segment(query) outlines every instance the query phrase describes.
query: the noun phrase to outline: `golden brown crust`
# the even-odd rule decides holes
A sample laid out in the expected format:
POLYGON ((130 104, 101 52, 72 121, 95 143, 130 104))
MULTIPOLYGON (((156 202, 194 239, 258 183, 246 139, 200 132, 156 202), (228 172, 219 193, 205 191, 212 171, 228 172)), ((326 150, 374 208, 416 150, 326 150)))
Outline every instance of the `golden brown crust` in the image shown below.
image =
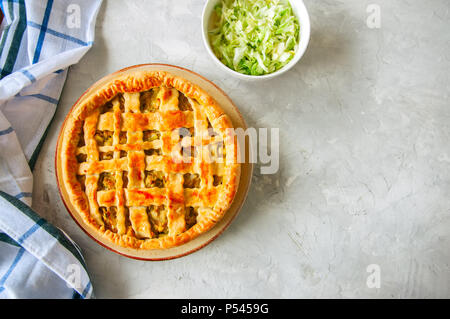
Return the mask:
POLYGON ((86 223, 111 242, 126 247, 138 249, 164 249, 184 244, 214 226, 224 215, 233 201, 239 183, 240 166, 237 162, 237 140, 232 130, 232 123, 213 98, 197 86, 182 78, 160 71, 137 71, 129 74, 120 74, 76 105, 68 116, 62 133, 61 152, 63 181, 71 202, 86 223), (186 141, 196 146, 200 153, 192 162, 186 163, 171 155, 177 144, 169 132, 180 127, 192 127, 196 135, 182 139, 181 146, 186 141), (167 235, 156 237, 146 212, 153 205, 166 205, 167 235), (139 92, 144 92, 157 87, 161 107, 157 112, 141 113, 139 109, 139 92), (202 151, 211 145, 222 145, 226 156, 222 162, 210 164, 210 152, 202 151), (183 188, 184 175, 197 175, 203 183, 201 188, 183 188), (157 177, 150 176, 148 180, 141 174, 151 172, 161 171, 167 174, 162 188, 153 187, 157 177), (196 208, 196 223, 187 230, 185 211, 187 206, 196 208), (177 102, 179 91, 189 100, 192 110, 179 110, 177 102), (115 186, 113 190, 98 189, 99 181, 103 181, 105 171, 115 186), (109 211, 110 207, 116 207, 113 229, 107 225, 110 221, 102 216, 102 212, 109 211), (144 141, 143 131, 160 131, 160 138, 144 141), (100 137, 101 141, 107 139, 111 142, 100 145, 96 142, 96 130, 113 133, 100 137), (160 147, 162 154, 146 155, 143 150, 160 147), (109 102, 112 106, 110 112, 101 113, 100 108, 109 102), (207 136, 208 125, 216 132, 218 136, 207 136), (79 163, 76 158, 80 153, 86 157, 86 162, 79 163), (77 145, 82 132, 86 142, 84 146, 77 145), (121 134, 127 134, 127 143, 119 144, 121 134), (78 179, 76 175, 84 177, 85 190, 78 179), (119 103, 117 95, 122 93, 125 100, 119 103), (129 175, 127 179, 128 186, 124 188, 125 172, 129 175), (217 175, 220 175, 220 185, 215 185, 217 175), (102 154, 110 154, 101 161, 102 154), (126 158, 120 155, 126 151, 126 158))

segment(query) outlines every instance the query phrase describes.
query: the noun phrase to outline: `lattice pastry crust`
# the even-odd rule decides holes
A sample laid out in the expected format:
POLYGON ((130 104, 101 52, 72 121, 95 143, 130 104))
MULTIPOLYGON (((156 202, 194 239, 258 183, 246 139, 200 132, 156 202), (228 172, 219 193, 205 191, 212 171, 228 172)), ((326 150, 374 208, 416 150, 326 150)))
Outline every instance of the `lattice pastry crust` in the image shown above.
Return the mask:
POLYGON ((160 71, 149 72, 137 71, 133 73, 119 75, 91 94, 72 110, 66 121, 61 144, 61 152, 63 180, 71 202, 81 215, 86 223, 115 244, 138 249, 164 249, 183 244, 209 229, 222 218, 231 204, 237 190, 240 174, 240 166, 237 162, 237 141, 229 118, 211 97, 199 87, 182 78, 160 71))

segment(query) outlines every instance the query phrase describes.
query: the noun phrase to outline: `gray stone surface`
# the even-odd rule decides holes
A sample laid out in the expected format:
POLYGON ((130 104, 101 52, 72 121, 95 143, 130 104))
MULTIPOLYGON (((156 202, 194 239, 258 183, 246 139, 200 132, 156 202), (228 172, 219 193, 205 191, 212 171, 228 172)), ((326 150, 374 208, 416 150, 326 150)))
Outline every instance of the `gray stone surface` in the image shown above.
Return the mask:
POLYGON ((124 1, 110 0, 103 3, 97 22, 95 45, 81 61, 70 70, 57 113, 35 169, 33 205, 38 212, 65 231, 83 248, 97 297, 275 297, 396 297, 450 297, 450 114, 449 103, 450 35, 449 2, 445 0, 423 1, 320 1, 306 0, 312 23, 312 35, 310 45, 304 57, 292 70, 280 77, 263 83, 248 83, 231 78, 216 66, 204 49, 200 31, 202 0, 180 1, 124 1), (213 243, 190 256, 166 262, 141 262, 119 256, 99 246, 81 231, 66 211, 58 194, 54 172, 54 150, 59 129, 71 105, 97 79, 123 67, 147 62, 161 62, 183 66, 201 74, 218 84, 236 103, 251 127, 280 127, 280 171, 273 175, 261 175, 257 165, 248 198, 240 214, 228 230, 213 243), (367 7, 372 2, 381 7, 381 28, 372 30, 366 25, 367 7), (382 287, 369 289, 366 283, 369 264, 380 265, 382 287))

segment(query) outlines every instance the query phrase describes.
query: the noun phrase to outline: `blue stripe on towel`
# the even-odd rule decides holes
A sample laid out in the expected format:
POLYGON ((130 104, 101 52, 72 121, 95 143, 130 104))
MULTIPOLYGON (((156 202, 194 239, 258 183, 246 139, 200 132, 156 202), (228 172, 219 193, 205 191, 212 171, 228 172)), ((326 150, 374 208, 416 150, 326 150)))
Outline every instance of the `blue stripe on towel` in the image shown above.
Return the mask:
MULTIPOLYGON (((46 28, 46 33, 78 44, 84 46, 92 45, 93 41, 86 42, 82 40, 66 34, 59 32, 49 28, 46 28)), ((28 20, 27 24, 28 26, 40 29, 42 29, 42 25, 40 25, 34 22, 28 20)))
POLYGON ((53 4, 53 0, 48 0, 44 15, 43 22, 40 29, 40 32, 33 60, 33 64, 37 63, 39 60, 46 32, 50 16, 51 10, 53 4))
POLYGON ((18 252, 13 262, 8 270, 0 280, 0 286, 3 286, 6 281, 22 257, 25 251, 26 250, 22 247, 21 247, 18 252))
POLYGON ((45 223, 46 223, 45 219, 40 219, 31 227, 18 239, 18 243, 21 244, 38 229, 45 223))
POLYGON ((0 136, 8 134, 14 131, 12 127, 10 127, 4 130, 1 130, 0 132, 0 136))

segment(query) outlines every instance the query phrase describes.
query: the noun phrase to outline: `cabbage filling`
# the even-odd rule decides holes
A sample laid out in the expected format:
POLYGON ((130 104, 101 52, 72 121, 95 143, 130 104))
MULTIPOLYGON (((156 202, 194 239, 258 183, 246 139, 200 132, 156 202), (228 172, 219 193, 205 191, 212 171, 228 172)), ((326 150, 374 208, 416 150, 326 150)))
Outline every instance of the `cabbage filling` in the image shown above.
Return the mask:
POLYGON ((209 32, 210 42, 216 56, 228 67, 238 72, 249 75, 262 75, 275 72, 291 61, 295 54, 299 43, 300 27, 298 20, 294 14, 290 3, 286 0, 221 0, 215 7, 211 22, 211 28, 209 32))

